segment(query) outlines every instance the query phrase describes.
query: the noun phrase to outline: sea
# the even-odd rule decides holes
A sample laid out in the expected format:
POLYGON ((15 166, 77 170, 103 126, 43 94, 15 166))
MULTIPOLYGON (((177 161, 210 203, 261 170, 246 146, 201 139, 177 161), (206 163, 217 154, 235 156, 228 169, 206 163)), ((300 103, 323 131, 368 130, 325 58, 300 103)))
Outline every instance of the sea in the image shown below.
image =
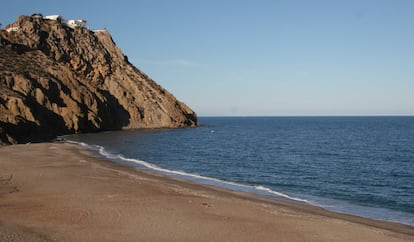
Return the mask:
POLYGON ((381 220, 391 221, 414 226, 414 116, 384 116, 354 117, 344 116, 342 117, 199 117, 200 127, 183 129, 164 129, 116 131, 65 136, 66 141, 78 143, 115 162, 122 163, 137 169, 141 169, 195 182, 291 202, 314 205, 333 211, 381 220))

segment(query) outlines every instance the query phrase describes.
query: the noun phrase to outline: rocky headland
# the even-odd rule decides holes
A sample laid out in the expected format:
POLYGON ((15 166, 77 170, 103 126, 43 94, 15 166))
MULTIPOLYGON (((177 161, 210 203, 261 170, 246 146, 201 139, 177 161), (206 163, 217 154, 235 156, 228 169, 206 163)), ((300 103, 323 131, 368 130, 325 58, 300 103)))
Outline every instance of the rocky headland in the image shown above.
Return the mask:
POLYGON ((9 144, 42 141, 66 134, 112 130, 143 128, 173 128, 197 126, 197 117, 193 111, 141 71, 132 65, 114 42, 110 34, 106 30, 92 31, 83 26, 68 26, 61 18, 47 19, 40 15, 21 16, 0 33, 0 144, 9 144))

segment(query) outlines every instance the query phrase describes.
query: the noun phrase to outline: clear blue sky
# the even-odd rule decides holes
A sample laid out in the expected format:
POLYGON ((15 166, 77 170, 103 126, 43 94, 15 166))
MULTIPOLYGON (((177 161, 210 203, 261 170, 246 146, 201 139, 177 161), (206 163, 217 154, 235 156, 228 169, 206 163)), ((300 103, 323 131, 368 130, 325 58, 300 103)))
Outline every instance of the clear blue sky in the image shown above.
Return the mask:
POLYGON ((45 15, 59 14, 66 18, 86 18, 91 29, 106 28, 110 31, 115 41, 133 63, 201 115, 359 115, 414 114, 414 1, 410 0, 283 0, 244 0, 151 0, 145 1, 73 0, 69 1, 47 0, 36 1, 18 0, 2 0, 0 11, 0 22, 4 25, 12 22, 21 14, 29 15, 39 12, 45 15))

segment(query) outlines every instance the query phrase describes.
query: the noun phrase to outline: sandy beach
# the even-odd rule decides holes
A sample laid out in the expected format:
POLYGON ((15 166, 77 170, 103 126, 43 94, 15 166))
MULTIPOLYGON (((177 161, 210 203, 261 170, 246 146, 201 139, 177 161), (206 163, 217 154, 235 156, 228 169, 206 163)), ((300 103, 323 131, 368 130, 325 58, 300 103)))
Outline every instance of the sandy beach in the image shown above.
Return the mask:
POLYGON ((252 195, 196 184, 138 170, 104 160, 81 146, 65 143, 41 143, 0 147, 0 241, 388 241, 414 241, 414 228, 405 225, 362 218, 330 212, 320 208, 277 201, 252 195))

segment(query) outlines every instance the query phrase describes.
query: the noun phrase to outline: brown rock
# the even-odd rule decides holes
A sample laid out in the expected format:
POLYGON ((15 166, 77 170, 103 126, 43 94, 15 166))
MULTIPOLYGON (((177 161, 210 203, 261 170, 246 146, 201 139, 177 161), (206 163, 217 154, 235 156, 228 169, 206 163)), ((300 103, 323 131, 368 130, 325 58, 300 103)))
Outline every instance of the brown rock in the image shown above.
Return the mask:
POLYGON ((131 64, 116 45, 107 31, 94 32, 83 27, 73 29, 63 25, 58 21, 26 16, 21 16, 11 26, 19 28, 14 32, 0 31, 1 42, 0 53, 0 143, 19 143, 49 139, 59 135, 82 132, 94 132, 104 130, 112 130, 136 128, 163 128, 193 127, 197 125, 197 115, 188 107, 131 64))

